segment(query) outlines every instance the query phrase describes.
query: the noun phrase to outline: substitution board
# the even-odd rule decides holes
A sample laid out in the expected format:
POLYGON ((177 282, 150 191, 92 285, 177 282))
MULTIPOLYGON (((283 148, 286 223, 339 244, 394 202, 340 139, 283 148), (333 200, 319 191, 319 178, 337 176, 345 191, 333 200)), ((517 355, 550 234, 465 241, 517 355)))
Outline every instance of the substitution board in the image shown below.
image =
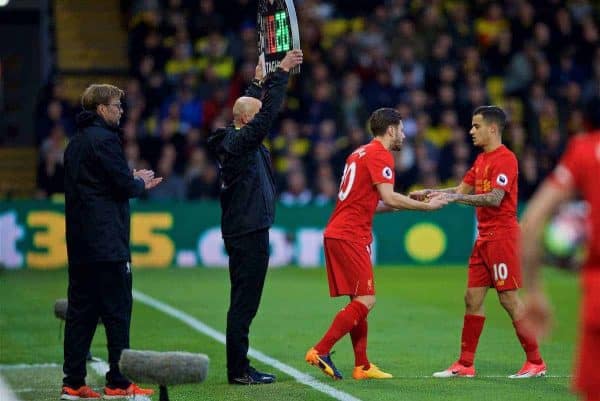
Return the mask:
MULTIPOLYGON (((294 49, 300 49, 300 41, 298 23, 295 8, 292 0, 258 0, 257 24, 258 30, 258 49, 259 57, 264 67, 265 74, 272 72, 278 67, 280 62, 288 51, 294 49)), ((300 66, 297 66, 289 72, 295 74, 300 73, 300 66)))

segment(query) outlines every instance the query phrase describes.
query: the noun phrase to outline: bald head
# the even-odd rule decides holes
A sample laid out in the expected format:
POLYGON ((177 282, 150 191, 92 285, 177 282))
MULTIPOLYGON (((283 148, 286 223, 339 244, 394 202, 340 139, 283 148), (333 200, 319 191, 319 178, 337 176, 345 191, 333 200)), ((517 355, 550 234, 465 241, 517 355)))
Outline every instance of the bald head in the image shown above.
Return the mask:
POLYGON ((233 113, 234 125, 239 128, 242 127, 252 120, 255 115, 260 109, 262 106, 262 102, 256 98, 244 96, 237 99, 233 107, 233 113))

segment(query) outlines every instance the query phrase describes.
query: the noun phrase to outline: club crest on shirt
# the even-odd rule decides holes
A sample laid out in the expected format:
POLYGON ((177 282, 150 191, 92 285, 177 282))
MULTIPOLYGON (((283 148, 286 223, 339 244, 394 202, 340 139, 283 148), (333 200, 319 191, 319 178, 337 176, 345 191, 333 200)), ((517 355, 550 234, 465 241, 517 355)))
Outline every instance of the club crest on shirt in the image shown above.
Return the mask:
POLYGON ((499 185, 503 186, 507 185, 508 181, 508 179, 506 175, 504 174, 499 174, 497 177, 496 181, 499 185))
POLYGON ((392 177, 392 172, 391 168, 386 166, 382 171, 382 173, 383 177, 387 179, 391 179, 392 177))

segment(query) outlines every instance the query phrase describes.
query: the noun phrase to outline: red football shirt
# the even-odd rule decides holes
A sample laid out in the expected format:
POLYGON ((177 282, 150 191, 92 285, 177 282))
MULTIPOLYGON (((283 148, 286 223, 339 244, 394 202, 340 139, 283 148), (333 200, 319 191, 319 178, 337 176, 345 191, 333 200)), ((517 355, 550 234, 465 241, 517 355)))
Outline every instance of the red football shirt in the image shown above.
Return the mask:
POLYGON ((506 193, 498 207, 476 207, 476 214, 480 239, 493 239, 504 238, 515 235, 513 231, 519 229, 517 217, 518 177, 518 163, 514 154, 506 146, 502 145, 491 152, 483 152, 479 154, 470 170, 465 175, 463 180, 466 184, 475 187, 475 194, 485 194, 497 188, 502 190, 506 193))
POLYGON ((325 229, 324 237, 342 239, 368 246, 372 241, 372 222, 380 197, 375 184, 382 183, 394 183, 394 161, 391 153, 376 139, 357 149, 347 158, 335 208, 325 229))
POLYGON ((588 253, 585 265, 590 266, 600 267, 600 142, 600 130, 591 133, 578 136, 571 139, 559 164, 549 178, 551 182, 560 187, 566 189, 576 188, 589 205, 589 211, 590 236, 588 240, 588 253))

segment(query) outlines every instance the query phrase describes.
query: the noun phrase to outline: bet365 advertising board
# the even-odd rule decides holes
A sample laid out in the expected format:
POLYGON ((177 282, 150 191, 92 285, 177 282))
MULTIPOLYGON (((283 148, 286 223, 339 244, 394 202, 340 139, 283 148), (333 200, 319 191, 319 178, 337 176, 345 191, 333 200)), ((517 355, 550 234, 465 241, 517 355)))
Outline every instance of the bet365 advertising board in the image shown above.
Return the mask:
MULTIPOLYGON (((218 202, 157 203, 137 201, 132 203, 131 232, 132 263, 135 268, 205 267, 226 267, 228 262, 220 230, 220 210, 218 202)), ((374 240, 372 248, 373 260, 376 266, 401 265, 439 266, 444 265, 465 265, 469 256, 475 233, 474 209, 456 204, 435 212, 412 212, 406 211, 376 215, 373 228, 374 240)), ((0 203, 0 266, 12 269, 60 269, 67 265, 63 203, 46 201, 12 201, 0 203)), ((303 268, 323 267, 324 263, 322 233, 331 212, 331 207, 286 207, 278 205, 276 221, 270 232, 270 267, 279 267, 291 265, 303 268)))

